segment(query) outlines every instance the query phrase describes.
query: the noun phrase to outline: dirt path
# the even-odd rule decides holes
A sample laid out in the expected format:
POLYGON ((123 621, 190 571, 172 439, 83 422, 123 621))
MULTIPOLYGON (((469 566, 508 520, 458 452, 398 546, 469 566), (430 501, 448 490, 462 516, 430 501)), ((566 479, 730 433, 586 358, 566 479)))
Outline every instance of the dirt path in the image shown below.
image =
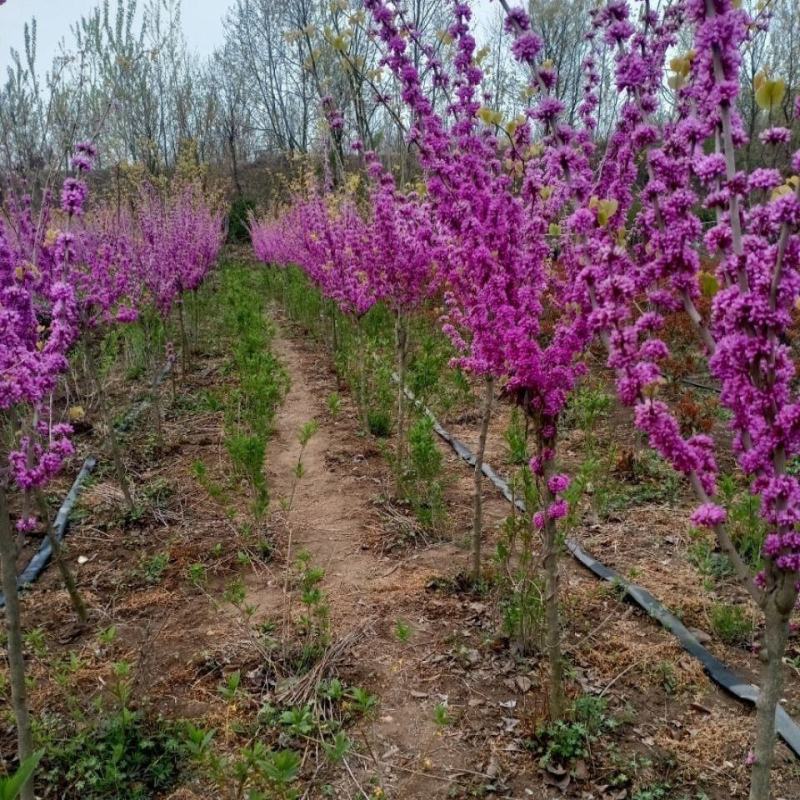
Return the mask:
MULTIPOLYGON (((334 635, 343 635, 366 623, 368 634, 352 655, 349 667, 380 700, 379 712, 366 730, 352 732, 361 752, 350 759, 354 780, 369 793, 369 784, 379 782, 387 796, 397 798, 450 797, 461 773, 477 770, 477 753, 434 721, 434 706, 449 704, 449 691, 430 664, 441 652, 452 625, 433 617, 425 586, 431 579, 469 562, 465 551, 451 543, 440 543, 397 560, 384 557, 374 545, 385 522, 379 510, 378 499, 387 492, 390 480, 383 458, 373 444, 357 430, 355 410, 343 396, 341 413, 334 418, 325 405, 329 394, 337 390, 327 354, 318 355, 279 330, 273 346, 291 377, 291 389, 278 415, 268 461, 270 485, 275 499, 289 495, 300 448, 298 432, 303 424, 315 419, 320 427, 303 454, 304 475, 296 491, 290 520, 293 531, 293 550, 306 549, 312 554, 312 563, 325 569, 324 588, 330 601, 334 635), (394 632, 398 619, 412 626, 410 641, 400 642, 394 632)), ((248 598, 251 603, 267 599, 257 591, 248 598)))
MULTIPOLYGON (((296 435, 303 424, 316 419, 320 425, 304 456, 305 474, 296 495, 293 516, 295 548, 305 548, 326 571, 325 583, 335 635, 345 635, 366 623, 367 635, 342 671, 349 682, 364 686, 380 698, 380 710, 367 729, 350 731, 359 749, 351 754, 335 797, 381 797, 375 786, 396 799, 493 797, 506 798, 580 796, 582 778, 540 769, 535 755, 526 750, 545 717, 546 668, 537 658, 519 658, 498 631, 499 610, 490 601, 451 591, 431 591, 432 579, 452 578, 469 565, 465 542, 470 518, 471 474, 445 447, 446 498, 453 539, 384 557, 385 543, 391 536, 391 520, 381 511, 384 499, 391 496, 391 477, 378 444, 359 433, 356 408, 336 380, 328 353, 284 323, 273 344, 291 377, 292 388, 280 412, 268 462, 275 499, 289 493, 300 444, 296 435), (401 643, 394 632, 398 619, 412 626, 412 638, 401 643), (342 398, 342 413, 332 416, 326 404, 332 391, 342 398)), ((637 766, 636 784, 664 788, 681 779, 693 784, 697 770, 716 760, 707 749, 722 727, 735 723, 741 739, 729 748, 732 754, 744 748, 747 710, 719 693, 670 635, 608 595, 604 587, 567 559, 563 569, 565 613, 571 618, 568 646, 576 684, 586 694, 606 693, 613 715, 638 709, 640 724, 620 729, 618 745, 637 766), (664 690, 657 677, 631 673, 631 664, 666 664, 680 688, 664 690), (595 633, 599 620, 617 617, 617 621, 595 633), (648 710, 657 703, 672 711, 652 715, 648 710), (681 752, 677 768, 668 754, 681 752), (596 637, 593 648, 583 645, 596 637)), ((509 510, 506 502, 487 485, 485 511, 488 542, 509 510)), ((729 774, 724 791, 733 798, 746 794, 744 776, 729 774)), ((627 790, 610 788, 601 781, 596 797, 624 797, 627 790)), ((315 786, 307 797, 326 797, 315 786)), ((733 756, 725 766, 732 773, 733 756)))
MULTIPOLYGON (((408 537, 408 509, 390 503, 393 480, 382 451, 393 443, 360 434, 356 407, 332 370, 330 352, 275 313, 279 327, 273 347, 291 377, 291 390, 278 411, 267 455, 272 514, 264 530, 254 532, 246 487, 234 477, 224 444, 224 411, 208 400, 229 390, 223 350, 205 353, 165 412, 162 443, 155 442, 146 421, 126 438, 126 451, 142 508, 141 518, 123 524, 113 476, 101 468, 84 495, 67 544, 85 596, 96 616, 96 625, 78 629, 55 570, 49 570, 25 597, 26 629, 40 628, 47 648, 29 646, 34 714, 60 713, 68 723, 74 698, 106 699, 115 662, 132 664, 133 690, 143 709, 197 721, 203 728, 217 730, 220 751, 235 756, 253 730, 270 746, 303 752, 301 798, 444 800, 554 798, 722 800, 747 797, 746 755, 751 729, 750 710, 713 688, 696 662, 680 650, 672 637, 568 559, 563 562, 563 606, 570 699, 603 697, 598 732, 586 754, 542 769, 546 668, 537 656, 522 657, 501 630, 503 591, 497 586, 485 596, 466 595, 452 579, 467 568, 472 481, 470 470, 442 445, 449 540, 436 542, 408 537), (287 742, 281 726, 253 728, 264 698, 269 659, 260 645, 260 622, 282 619, 286 543, 284 499, 291 493, 300 445, 297 432, 312 419, 320 426, 303 455, 304 470, 290 515, 294 556, 303 548, 324 571, 334 644, 360 630, 364 635, 336 666, 345 685, 363 687, 380 700, 376 713, 346 730, 354 745, 342 765, 298 737, 287 742), (225 595, 243 582, 256 617, 245 616, 225 595), (235 672, 242 676, 243 689, 233 704, 220 690, 235 672), (327 399, 336 391, 342 410, 333 414, 327 399), (66 663, 74 664, 66 685, 58 681, 66 663), (271 562, 259 544, 275 548, 271 562), (411 634, 398 638, 398 620, 411 634)), ((623 570, 637 543, 648 546, 651 581, 673 569, 663 534, 677 527, 672 507, 636 506, 616 522, 580 529, 585 542, 623 570), (657 510, 663 523, 642 531, 657 510)), ((511 473, 504 437, 510 409, 500 402, 490 438, 490 462, 511 473)), ((487 574, 498 527, 508 512, 507 502, 486 486, 487 574)), ((798 797, 796 763, 781 744, 775 778, 779 797, 798 797)), ((182 798, 219 796, 190 770, 182 798)), ((452 427, 469 444, 475 435, 472 422, 453 420, 452 427)), ((738 665, 754 655, 728 648, 721 655, 738 665)), ((0 732, 0 754, 13 749, 9 728, 0 732)))

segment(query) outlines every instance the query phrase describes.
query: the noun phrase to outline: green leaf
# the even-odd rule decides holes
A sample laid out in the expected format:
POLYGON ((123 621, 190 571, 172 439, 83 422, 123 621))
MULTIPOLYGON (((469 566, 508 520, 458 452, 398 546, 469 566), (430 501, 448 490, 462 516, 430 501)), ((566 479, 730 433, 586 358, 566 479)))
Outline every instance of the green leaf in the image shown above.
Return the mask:
POLYGON ((719 289, 719 282, 714 274, 706 271, 701 271, 698 276, 698 281, 700 289, 704 297, 709 298, 713 298, 719 289))
POLYGON ((598 222, 603 228, 607 225, 610 219, 616 212, 618 208, 618 201, 614 199, 602 199, 597 204, 597 216, 598 222))
POLYGON ((37 766, 43 755, 44 750, 39 750, 24 760, 14 775, 0 779, 0 800, 15 800, 33 774, 37 766))
POLYGON ((784 97, 786 89, 786 85, 784 81, 780 79, 769 80, 765 78, 756 89, 755 96, 756 102, 761 109, 769 111, 779 104, 780 104, 784 97))

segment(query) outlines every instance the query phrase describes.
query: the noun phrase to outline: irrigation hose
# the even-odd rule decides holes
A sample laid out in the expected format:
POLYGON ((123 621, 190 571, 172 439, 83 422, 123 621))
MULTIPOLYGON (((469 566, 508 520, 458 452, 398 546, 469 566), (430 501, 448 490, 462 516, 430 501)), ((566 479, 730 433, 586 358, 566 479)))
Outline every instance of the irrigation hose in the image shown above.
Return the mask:
MULTIPOLYGON (((675 636, 685 651, 699 661, 715 683, 737 698, 755 705, 759 692, 758 687, 738 675, 705 648, 677 617, 659 602, 649 591, 629 581, 590 555, 573 539, 568 539, 565 544, 573 557, 596 576, 623 588, 627 599, 633 602, 675 636)), ((455 452, 463 461, 474 467, 476 458, 468 446, 442 426, 430 409, 419 401, 407 387, 404 394, 432 421, 434 430, 455 452)), ((800 757, 800 727, 788 713, 779 705, 776 711, 776 731, 796 756, 800 757)), ((509 502, 514 503, 521 512, 525 513, 525 502, 514 495, 506 481, 485 460, 482 466, 482 473, 503 495, 509 502)), ((397 376, 393 373, 392 378, 397 382, 397 376)))
MULTIPOLYGON (((63 502, 53 523, 53 534, 58 543, 62 542, 68 530, 70 515, 85 481, 97 466, 98 459, 91 455, 85 459, 77 476, 63 502)), ((39 548, 17 577, 17 589, 23 589, 37 581, 51 560, 53 552, 49 537, 45 535, 39 548)), ((127 431, 144 410, 152 403, 149 395, 131 405, 123 418, 114 427, 120 433, 127 431)), ((168 360, 153 382, 153 388, 160 386, 171 371, 174 362, 168 360)), ((0 592, 0 609, 5 607, 5 596, 0 592)))

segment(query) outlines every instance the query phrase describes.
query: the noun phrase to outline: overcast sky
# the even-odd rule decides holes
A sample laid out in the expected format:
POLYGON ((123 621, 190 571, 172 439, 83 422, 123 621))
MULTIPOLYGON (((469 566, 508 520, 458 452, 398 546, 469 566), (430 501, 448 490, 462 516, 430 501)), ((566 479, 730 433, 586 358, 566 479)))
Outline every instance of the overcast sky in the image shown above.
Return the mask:
MULTIPOLYGON (((5 4, 0 6, 0 80, 4 80, 7 66, 10 62, 9 51, 12 47, 22 51, 24 44, 23 32, 25 23, 36 16, 38 28, 38 63, 41 70, 49 68, 60 40, 66 36, 69 45, 72 37, 68 36, 71 25, 101 3, 101 0, 7 0, 5 4)), ((185 35, 189 48, 203 56, 208 55, 223 41, 222 19, 233 0, 182 0, 182 19, 185 35)), ((484 23, 495 13, 496 3, 490 5, 489 0, 474 0, 478 20, 484 23)), ((111 0, 112 14, 116 4, 115 0, 111 0)))
MULTIPOLYGON (((38 20, 38 59, 40 68, 48 68, 59 41, 69 33, 70 25, 100 4, 102 0, 8 0, 4 5, 0 5, 0 80, 5 78, 6 66, 10 63, 9 50, 13 47, 22 51, 24 40, 23 36, 24 24, 34 17, 38 20)), ((223 39, 222 19, 230 3, 217 0, 183 0, 182 19, 186 39, 190 48, 204 55, 210 54, 223 39)), ((117 4, 112 0, 112 13, 117 4)))

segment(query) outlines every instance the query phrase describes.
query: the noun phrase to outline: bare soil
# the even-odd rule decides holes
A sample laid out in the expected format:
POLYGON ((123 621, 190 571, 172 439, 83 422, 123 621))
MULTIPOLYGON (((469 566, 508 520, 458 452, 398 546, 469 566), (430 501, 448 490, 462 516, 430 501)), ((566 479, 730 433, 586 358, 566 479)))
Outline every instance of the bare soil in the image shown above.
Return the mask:
MULTIPOLYGON (((85 491, 68 540, 69 559, 93 616, 89 628, 79 628, 53 568, 24 596, 24 628, 44 630, 47 653, 29 651, 33 710, 38 715, 63 709, 68 703, 53 664, 73 652, 82 659, 71 690, 83 701, 106 694, 114 660, 133 664, 136 700, 172 717, 190 718, 217 729, 219 745, 236 747, 236 723, 253 717, 265 692, 264 661, 252 629, 286 614, 285 569, 290 534, 292 554, 304 548, 324 571, 334 642, 350 642, 332 667, 346 684, 363 686, 380 698, 377 712, 348 731, 357 746, 340 765, 328 764, 313 741, 305 749, 300 794, 305 798, 323 798, 323 785, 337 798, 536 798, 722 800, 747 797, 748 771, 745 765, 753 712, 716 688, 669 634, 565 557, 562 568, 570 695, 601 694, 616 725, 593 742, 588 755, 569 766, 540 766, 536 735, 546 723, 546 666, 536 657, 522 658, 500 631, 498 597, 467 592, 456 578, 467 570, 472 478, 468 467, 445 448, 447 536, 439 540, 406 535, 415 529, 406 509, 392 501, 392 480, 382 449, 392 444, 361 434, 355 406, 336 379, 329 354, 300 334, 275 310, 278 328, 273 346, 291 378, 291 388, 278 413, 267 459, 272 511, 260 528, 242 535, 248 499, 245 487, 235 486, 233 503, 221 503, 197 480, 193 465, 202 460, 209 480, 231 486, 231 469, 222 441, 222 415, 188 402, 225 381, 219 353, 198 357, 172 403, 166 386, 163 439, 158 441, 148 414, 125 439, 125 456, 144 510, 137 522, 121 521, 121 497, 106 467, 85 491), (232 706, 219 696, 219 683, 236 669, 243 674, 247 697, 232 706), (236 577, 244 579, 247 605, 256 607, 249 619, 221 597, 236 577), (300 427, 312 419, 320 424, 303 455, 304 477, 295 482, 300 427), (187 581, 187 567, 205 563, 210 579, 201 589, 187 581), (334 390, 343 395, 341 412, 333 416, 325 401, 334 390), (263 539, 275 546, 272 560, 261 558, 258 544, 263 539), (154 577, 153 556, 168 553, 167 565, 154 577), (402 642, 395 631, 399 620, 411 627, 410 639, 402 642), (118 637, 105 645, 97 635, 113 625, 118 637), (642 793, 656 787, 669 787, 664 795, 642 793)), ((576 533, 587 549, 649 589, 691 625, 705 631, 713 594, 698 591, 698 575, 686 561, 689 502, 680 496, 671 504, 641 504, 604 523, 588 521, 576 533)), ((800 768, 782 743, 777 750, 776 797, 800 798, 800 768)), ((502 405, 492 425, 487 458, 495 467, 511 471, 502 437, 510 411, 502 405)), ((487 484, 485 510, 488 554, 510 506, 487 484)), ((755 680, 758 655, 711 639, 711 650, 755 680)), ((201 779, 189 778, 175 798, 215 796, 201 779)), ((800 711, 797 677, 788 667, 787 710, 800 711)), ((14 753, 10 727, 0 730, 3 756, 14 753)), ((475 424, 455 426, 466 443, 475 444, 475 424)), ((117 385, 120 404, 128 400, 121 380, 117 385)))

